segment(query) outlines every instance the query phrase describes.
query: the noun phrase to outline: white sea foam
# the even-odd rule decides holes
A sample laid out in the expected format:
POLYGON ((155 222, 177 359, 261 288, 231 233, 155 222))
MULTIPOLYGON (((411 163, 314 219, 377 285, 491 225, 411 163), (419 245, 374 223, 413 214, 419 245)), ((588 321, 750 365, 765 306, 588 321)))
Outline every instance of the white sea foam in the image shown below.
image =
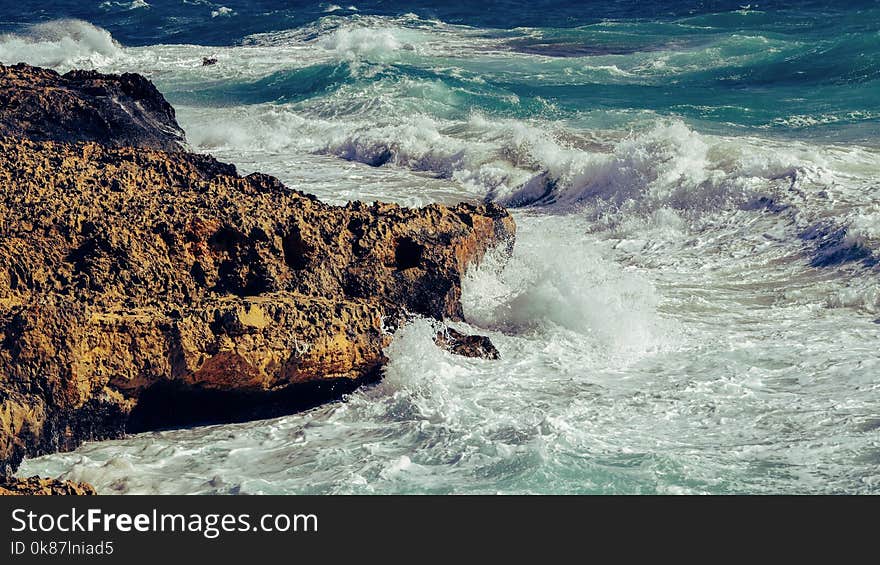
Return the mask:
MULTIPOLYGON (((664 122, 615 142, 612 138, 601 147, 578 147, 551 127, 508 120, 490 120, 476 114, 467 122, 454 123, 423 115, 410 115, 406 120, 383 117, 371 123, 323 119, 272 106, 251 109, 240 115, 228 115, 225 122, 206 120, 190 125, 191 139, 209 148, 223 145, 245 148, 256 145, 270 151, 285 149, 324 152, 347 159, 373 165, 389 165, 433 173, 454 180, 475 195, 488 195, 506 204, 521 205, 537 202, 568 206, 583 201, 601 201, 618 207, 635 205, 647 214, 664 207, 686 210, 713 211, 748 200, 755 192, 765 192, 777 185, 830 182, 834 175, 822 154, 810 154, 808 146, 799 151, 777 146, 768 151, 766 143, 756 140, 738 140, 699 135, 680 122, 664 122), (260 128, 251 127, 255 120, 261 124, 260 128)), ((590 146, 585 137, 578 142, 590 146)))
POLYGON ((586 227, 574 219, 529 217, 520 230, 512 258, 500 257, 502 250, 497 251, 479 267, 470 271, 463 284, 463 298, 466 318, 473 324, 498 331, 517 333, 544 332, 562 329, 583 336, 584 345, 603 354, 622 354, 628 363, 647 351, 655 351, 674 342, 674 323, 662 319, 657 312, 659 298, 653 286, 645 279, 633 273, 626 273, 595 248, 586 244, 586 227))
POLYGON ((133 0, 130 2, 117 2, 105 1, 100 3, 98 7, 109 9, 115 6, 118 7, 125 8, 129 10, 134 10, 144 8, 151 8, 150 4, 144 0, 133 0))
MULTIPOLYGON (((97 40, 71 39, 85 64, 112 71, 141 70, 154 77, 164 91, 191 93, 218 83, 234 86, 324 65, 340 80, 325 92, 286 103, 178 104, 178 115, 194 147, 235 163, 244 171, 262 170, 329 201, 386 199, 413 205, 490 198, 511 206, 519 231, 511 258, 493 254, 467 272, 463 285, 464 331, 489 335, 501 353, 500 361, 459 358, 435 346, 436 323, 417 319, 394 335, 384 381, 339 403, 283 419, 146 434, 25 462, 19 473, 58 475, 91 482, 107 493, 375 493, 408 492, 531 493, 876 492, 880 485, 876 452, 880 323, 880 283, 868 257, 822 264, 838 248, 880 249, 880 154, 872 148, 703 133, 682 121, 640 112, 616 121, 611 111, 559 121, 552 105, 526 119, 464 110, 487 98, 509 115, 523 115, 515 92, 490 92, 493 78, 548 76, 562 84, 668 77, 705 68, 759 61, 766 51, 792 47, 783 40, 744 35, 693 49, 567 60, 509 52, 504 37, 409 16, 390 18, 338 16, 339 11, 301 29, 254 36, 242 45, 217 49, 223 64, 201 68, 202 46, 119 47, 101 30, 90 28, 97 40), (423 76, 402 76, 398 64, 424 69, 423 76), (440 82, 431 72, 456 79, 440 82)), ((3 38, 0 50, 19 40, 22 56, 51 59, 42 52, 72 34, 40 43, 27 33, 3 38)))
POLYGON ((31 26, 25 32, 0 35, 0 61, 8 64, 22 62, 66 70, 75 67, 91 68, 106 65, 121 54, 121 48, 107 31, 81 20, 57 20, 31 26))
POLYGON ((361 27, 355 28, 342 28, 335 31, 327 37, 321 40, 320 44, 325 48, 345 57, 380 56, 399 50, 403 47, 391 29, 381 29, 361 27))

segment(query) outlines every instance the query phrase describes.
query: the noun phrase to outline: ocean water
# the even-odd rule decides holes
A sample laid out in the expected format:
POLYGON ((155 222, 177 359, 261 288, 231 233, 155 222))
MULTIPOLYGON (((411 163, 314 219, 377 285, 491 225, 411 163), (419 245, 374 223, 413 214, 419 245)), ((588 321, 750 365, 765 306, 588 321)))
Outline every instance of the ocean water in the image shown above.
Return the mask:
POLYGON ((87 480, 105 493, 880 493, 880 7, 876 2, 770 1, 603 2, 392 2, 317 3, 180 0, 1 2, 0 62, 145 73, 173 103, 193 149, 235 163, 244 172, 262 170, 332 203, 379 199, 411 205, 491 199, 509 206, 520 228, 512 259, 505 263, 494 256, 469 272, 464 286, 465 330, 490 335, 502 354, 498 362, 453 357, 432 344, 432 322, 420 320, 397 332, 384 380, 332 405, 273 420, 146 433, 26 461, 18 472, 87 480), (217 57, 217 65, 201 67, 202 57, 217 57))

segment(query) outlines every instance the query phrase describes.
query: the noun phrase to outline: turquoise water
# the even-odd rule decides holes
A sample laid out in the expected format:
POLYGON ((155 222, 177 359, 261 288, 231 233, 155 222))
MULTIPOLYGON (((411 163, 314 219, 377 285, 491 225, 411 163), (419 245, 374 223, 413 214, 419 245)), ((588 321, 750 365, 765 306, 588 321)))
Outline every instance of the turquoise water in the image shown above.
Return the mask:
POLYGON ((879 132, 880 9, 875 2, 684 2, 672 7, 649 3, 474 3, 358 2, 353 5, 149 0, 145 2, 41 3, 39 10, 6 3, 0 27, 0 61, 144 73, 174 104, 191 146, 237 164, 242 171, 266 171, 329 202, 382 199, 409 204, 491 199, 511 207, 520 229, 514 255, 506 265, 493 258, 469 273, 464 289, 466 330, 489 334, 503 355, 498 363, 453 357, 433 346, 431 323, 420 320, 396 334, 384 382, 337 404, 271 421, 144 434, 25 462, 21 471, 88 480, 105 492, 445 493, 876 493, 880 487, 880 290, 877 261, 880 233, 879 132), (201 67, 205 56, 217 57, 217 65, 201 67))
MULTIPOLYGON (((880 9, 875 2, 690 2, 662 3, 620 2, 586 3, 553 2, 472 4, 468 3, 371 2, 349 5, 279 2, 140 1, 128 2, 40 2, 41 11, 25 3, 5 2, 0 32, 21 33, 23 25, 44 23, 43 35, 64 34, 64 29, 45 30, 62 17, 83 19, 106 29, 124 45, 181 44, 224 46, 253 43, 260 34, 295 35, 304 40, 316 39, 335 26, 416 16, 415 28, 429 33, 459 26, 490 52, 438 53, 427 62, 420 51, 387 61, 379 76, 356 80, 345 63, 334 62, 278 71, 243 83, 192 84, 199 91, 170 91, 172 101, 227 104, 301 101, 344 91, 359 91, 368 83, 406 81, 438 82, 455 94, 455 100, 444 100, 444 117, 479 110, 506 116, 578 119, 584 113, 600 111, 632 112, 649 111, 681 117, 712 131, 755 132, 870 142, 877 132, 880 9), (510 51, 511 57, 498 58, 491 51, 510 51)), ((57 55, 74 63, 77 55, 66 51, 57 55)), ((16 50, 0 53, 11 62, 16 50)))

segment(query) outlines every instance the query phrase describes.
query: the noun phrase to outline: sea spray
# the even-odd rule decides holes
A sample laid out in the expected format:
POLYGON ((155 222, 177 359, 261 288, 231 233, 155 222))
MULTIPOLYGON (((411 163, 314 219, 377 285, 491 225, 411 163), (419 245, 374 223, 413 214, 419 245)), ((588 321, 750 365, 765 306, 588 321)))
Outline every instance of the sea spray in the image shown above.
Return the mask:
POLYGON ((109 32, 84 21, 72 20, 56 20, 27 27, 23 32, 0 35, 0 61, 7 63, 26 62, 33 65, 44 66, 66 70, 85 67, 90 68, 106 65, 122 54, 122 50, 109 32))
POLYGON ((880 75, 875 3, 812 2, 813 10, 771 0, 747 11, 735 5, 608 3, 591 7, 542 1, 508 10, 488 10, 481 4, 360 3, 353 7, 274 5, 268 16, 250 5, 213 19, 211 7, 194 4, 94 12, 93 24, 54 22, 43 36, 28 25, 3 28, 0 60, 20 59, 65 70, 75 66, 146 73, 175 105, 192 147, 236 164, 242 172, 264 171, 330 202, 388 200, 413 205, 491 199, 513 208, 520 232, 511 257, 490 256, 466 275, 462 329, 489 335, 502 355, 498 361, 464 359, 440 350, 433 342, 435 323, 416 319, 395 335, 384 380, 333 405, 275 420, 142 434, 25 462, 21 471, 92 481, 103 493, 877 493, 880 485, 877 467, 878 360, 878 170, 876 81, 880 75), (200 66, 207 54, 218 57, 218 65, 200 66))

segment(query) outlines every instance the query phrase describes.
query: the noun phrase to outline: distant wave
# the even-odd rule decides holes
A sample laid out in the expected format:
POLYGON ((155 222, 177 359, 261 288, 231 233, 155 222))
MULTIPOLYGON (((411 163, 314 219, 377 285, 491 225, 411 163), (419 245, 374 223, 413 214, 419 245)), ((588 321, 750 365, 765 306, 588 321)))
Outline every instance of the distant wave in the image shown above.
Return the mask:
POLYGON ((35 65, 66 69, 76 67, 94 68, 106 64, 121 54, 121 48, 108 31, 84 21, 72 20, 58 20, 34 25, 19 33, 0 35, 0 61, 10 64, 25 62, 35 65))

